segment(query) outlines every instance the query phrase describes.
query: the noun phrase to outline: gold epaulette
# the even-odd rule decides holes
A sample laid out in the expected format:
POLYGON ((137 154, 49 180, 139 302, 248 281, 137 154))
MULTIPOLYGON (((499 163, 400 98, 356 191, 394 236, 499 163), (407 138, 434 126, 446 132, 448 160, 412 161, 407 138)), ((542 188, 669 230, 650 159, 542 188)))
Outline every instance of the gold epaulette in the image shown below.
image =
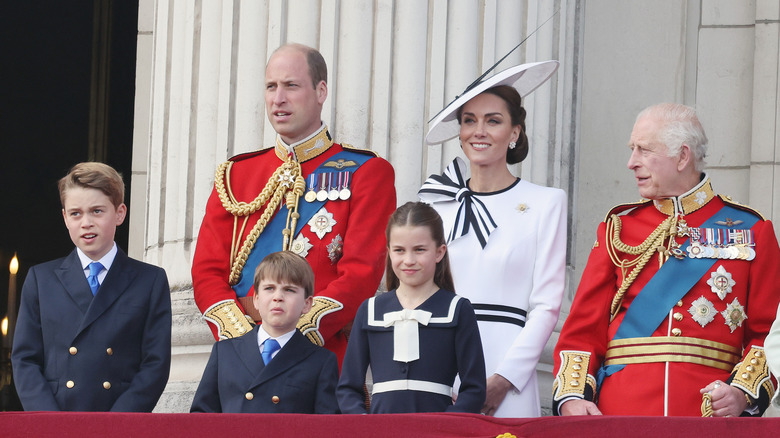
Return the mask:
POLYGON ((310 311, 300 317, 297 327, 301 333, 307 337, 314 344, 320 346, 324 346, 324 339, 319 330, 319 325, 322 317, 330 313, 343 309, 343 304, 334 299, 323 296, 315 296, 310 311))
POLYGON ((242 312, 235 301, 231 299, 227 299, 216 303, 209 307, 203 314, 204 319, 216 325, 218 330, 218 335, 220 339, 236 338, 241 336, 252 330, 252 326, 249 321, 249 317, 242 312))
POLYGON ((590 387, 592 391, 591 394, 596 394, 596 384, 595 379, 592 375, 588 374, 589 364, 591 354, 586 352, 576 351, 560 351, 561 363, 558 373, 553 384, 553 400, 559 401, 564 398, 570 396, 575 396, 584 400, 585 396, 586 387, 590 387))
POLYGON ((362 153, 370 155, 372 155, 375 157, 379 157, 378 153, 370 149, 357 147, 350 144, 342 143, 341 145, 343 149, 345 149, 353 152, 362 153))
POLYGON ((744 360, 736 365, 734 371, 734 376, 730 385, 737 387, 745 392, 754 399, 758 399, 761 387, 764 386, 768 393, 769 399, 771 399, 774 393, 774 389, 771 380, 765 353, 763 347, 752 346, 744 360), (769 385, 764 384, 769 381, 769 385))
POLYGON ((733 200, 730 196, 724 195, 718 195, 722 201, 728 205, 733 207, 750 213, 758 217, 763 221, 767 220, 760 212, 753 208, 743 204, 741 204, 733 200))
POLYGON ((631 210, 638 207, 647 204, 653 201, 646 199, 642 199, 642 200, 635 202, 621 204, 615 205, 606 215, 604 221, 605 223, 613 214, 617 215, 631 210))

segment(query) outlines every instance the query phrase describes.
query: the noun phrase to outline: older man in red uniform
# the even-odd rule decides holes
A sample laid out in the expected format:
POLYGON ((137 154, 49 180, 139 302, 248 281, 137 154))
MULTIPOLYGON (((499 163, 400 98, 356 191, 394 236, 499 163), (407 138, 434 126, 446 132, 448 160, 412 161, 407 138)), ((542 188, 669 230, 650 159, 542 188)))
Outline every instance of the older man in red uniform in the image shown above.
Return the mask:
POLYGON ((274 147, 233 157, 217 169, 215 184, 199 234, 192 270, 195 301, 218 340, 239 336, 251 330, 250 321, 258 321, 251 303, 254 269, 264 256, 275 251, 290 250, 306 258, 315 272, 315 302, 311 311, 301 317, 299 328, 310 340, 335 352, 341 362, 346 346, 345 330, 349 328, 360 303, 375 293, 383 273, 386 246, 384 228, 396 202, 393 170, 390 164, 370 151, 334 143, 320 115, 327 95, 327 67, 320 53, 306 45, 290 44, 281 47, 272 54, 266 67, 265 94, 267 115, 278 136, 274 147))
POLYGON ((627 165, 634 173, 643 202, 615 206, 601 224, 572 307, 555 350, 554 412, 563 415, 653 415, 724 416, 761 415, 775 391, 775 382, 767 368, 763 345, 780 298, 780 252, 772 224, 756 211, 714 193, 707 175, 703 171, 707 139, 693 108, 675 104, 661 104, 645 109, 638 117, 629 141, 631 155, 627 165))

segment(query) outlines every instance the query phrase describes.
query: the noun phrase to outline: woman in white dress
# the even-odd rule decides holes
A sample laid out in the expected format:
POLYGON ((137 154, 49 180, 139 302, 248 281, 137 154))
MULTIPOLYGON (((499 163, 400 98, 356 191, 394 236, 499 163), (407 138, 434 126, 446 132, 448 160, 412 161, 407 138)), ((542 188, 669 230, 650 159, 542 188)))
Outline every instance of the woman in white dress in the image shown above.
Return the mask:
POLYGON ((470 179, 464 161, 458 157, 442 175, 432 175, 419 191, 420 199, 433 205, 443 218, 456 292, 470 300, 476 313, 485 356, 487 376, 487 397, 481 413, 500 417, 535 417, 541 414, 536 368, 545 345, 557 322, 565 281, 566 229, 567 213, 566 194, 562 190, 539 186, 514 176, 506 165, 521 162, 528 154, 528 141, 525 130, 525 111, 521 104, 521 97, 527 95, 553 74, 559 65, 555 60, 513 67, 473 85, 433 120, 426 142, 435 144, 459 136, 464 154, 469 161, 470 179))

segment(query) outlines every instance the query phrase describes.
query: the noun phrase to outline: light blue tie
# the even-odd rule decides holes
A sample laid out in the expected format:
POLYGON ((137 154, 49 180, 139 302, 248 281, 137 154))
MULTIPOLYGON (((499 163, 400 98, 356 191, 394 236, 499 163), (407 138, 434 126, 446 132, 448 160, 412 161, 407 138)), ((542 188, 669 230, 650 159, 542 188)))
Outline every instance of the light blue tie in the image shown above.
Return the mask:
POLYGON ((98 262, 93 262, 88 265, 90 271, 87 279, 92 292, 93 296, 95 296, 97 292, 100 285, 98 279, 98 275, 102 270, 104 268, 102 264, 98 262))
POLYGON ((280 344, 275 339, 269 338, 263 344, 263 350, 261 354, 264 364, 266 365, 270 362, 272 358, 272 354, 280 349, 280 344))

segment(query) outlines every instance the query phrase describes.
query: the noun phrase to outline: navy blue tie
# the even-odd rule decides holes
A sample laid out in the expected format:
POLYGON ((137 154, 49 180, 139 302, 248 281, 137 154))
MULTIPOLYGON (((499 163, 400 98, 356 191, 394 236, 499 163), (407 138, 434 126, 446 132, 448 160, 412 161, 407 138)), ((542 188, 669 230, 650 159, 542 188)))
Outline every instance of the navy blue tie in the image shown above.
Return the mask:
POLYGON ((261 354, 264 364, 266 365, 270 362, 272 358, 272 354, 280 349, 280 344, 275 339, 269 338, 264 342, 263 346, 263 350, 261 354))
POLYGON ((97 292, 100 285, 98 279, 98 275, 102 270, 104 268, 102 264, 98 262, 93 262, 88 265, 90 271, 87 279, 92 292, 93 296, 95 296, 97 292))

